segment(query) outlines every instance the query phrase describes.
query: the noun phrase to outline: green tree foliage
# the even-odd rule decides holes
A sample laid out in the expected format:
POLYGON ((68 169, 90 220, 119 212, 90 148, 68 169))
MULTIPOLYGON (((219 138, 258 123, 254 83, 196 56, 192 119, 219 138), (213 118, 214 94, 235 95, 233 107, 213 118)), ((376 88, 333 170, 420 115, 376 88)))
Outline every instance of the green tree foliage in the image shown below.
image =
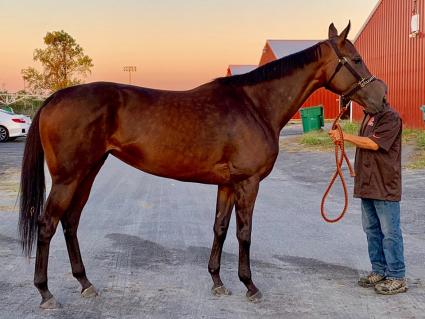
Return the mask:
POLYGON ((39 94, 42 93, 51 93, 63 88, 78 84, 82 82, 81 77, 85 77, 92 72, 90 70, 93 66, 92 59, 88 56, 84 54, 84 50, 69 34, 63 31, 58 31, 48 32, 44 38, 46 49, 35 49, 33 56, 33 60, 42 64, 43 71, 41 72, 32 67, 29 67, 21 71, 23 78, 27 82, 27 87, 31 92, 39 94))

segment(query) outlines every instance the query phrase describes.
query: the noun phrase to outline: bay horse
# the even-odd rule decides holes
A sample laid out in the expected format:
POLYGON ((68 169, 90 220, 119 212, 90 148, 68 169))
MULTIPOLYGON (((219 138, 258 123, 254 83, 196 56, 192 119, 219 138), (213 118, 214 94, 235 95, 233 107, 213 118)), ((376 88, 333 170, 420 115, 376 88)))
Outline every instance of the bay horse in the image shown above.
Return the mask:
POLYGON ((96 296, 96 290, 86 276, 77 238, 77 230, 82 210, 87 201, 95 178, 109 154, 136 168, 148 173, 181 181, 214 184, 218 185, 214 238, 208 267, 213 283, 212 292, 217 295, 229 294, 220 277, 220 260, 232 211, 235 206, 239 247, 238 276, 246 287, 248 300, 256 301, 262 296, 252 280, 250 266, 250 248, 253 210, 260 182, 271 172, 279 151, 279 133, 310 95, 319 88, 323 87, 359 103, 372 113, 381 106, 385 92, 385 84, 371 75, 354 46, 347 38, 351 23, 339 34, 332 23, 329 27, 329 38, 305 50, 262 66, 246 74, 220 78, 188 91, 167 91, 114 83, 98 82, 74 86, 56 92, 47 99, 36 115, 29 131, 22 165, 19 231, 24 254, 31 256, 33 244, 37 241, 34 283, 42 297, 41 307, 45 309, 60 307, 48 288, 47 275, 49 245, 60 221, 63 229, 73 275, 81 283, 83 297, 96 296), (45 193, 44 160, 52 177, 52 187, 45 203, 45 193))

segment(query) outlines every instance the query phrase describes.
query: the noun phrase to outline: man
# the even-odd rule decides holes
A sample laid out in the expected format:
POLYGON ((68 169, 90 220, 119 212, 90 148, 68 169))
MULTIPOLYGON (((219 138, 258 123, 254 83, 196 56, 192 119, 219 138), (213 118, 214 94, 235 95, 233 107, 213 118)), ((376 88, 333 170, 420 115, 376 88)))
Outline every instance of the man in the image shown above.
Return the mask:
POLYGON ((337 130, 332 130, 328 133, 334 142, 343 139, 356 145, 354 197, 361 198, 362 224, 367 237, 369 256, 373 271, 368 275, 359 279, 358 284, 363 287, 374 287, 377 293, 390 295, 408 291, 405 279, 405 270, 402 233, 400 226, 401 173, 401 144, 402 122, 398 114, 385 102, 381 111, 375 114, 365 114, 358 136, 344 133, 342 138, 337 130))

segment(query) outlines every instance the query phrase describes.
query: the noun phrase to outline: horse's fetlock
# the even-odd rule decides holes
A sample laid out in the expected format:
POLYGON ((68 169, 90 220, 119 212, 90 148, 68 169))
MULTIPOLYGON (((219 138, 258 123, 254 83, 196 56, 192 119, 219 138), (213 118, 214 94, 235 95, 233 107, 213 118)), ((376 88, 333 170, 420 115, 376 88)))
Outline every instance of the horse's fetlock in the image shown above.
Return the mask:
POLYGON ((220 265, 209 265, 208 268, 209 273, 212 275, 218 274, 220 271, 220 265))
POLYGON ((34 282, 33 282, 35 287, 40 290, 47 290, 47 280, 44 280, 40 281, 36 279, 35 278, 34 282))
POLYGON ((221 238, 225 236, 226 236, 227 231, 227 227, 221 225, 219 226, 214 227, 214 233, 216 237, 221 238))
POLYGON ((251 282, 251 273, 248 269, 248 271, 240 271, 238 272, 238 276, 241 282, 246 283, 244 284, 251 282))
POLYGON ((72 273, 74 278, 79 279, 86 278, 86 274, 85 269, 81 269, 83 270, 77 271, 72 273))

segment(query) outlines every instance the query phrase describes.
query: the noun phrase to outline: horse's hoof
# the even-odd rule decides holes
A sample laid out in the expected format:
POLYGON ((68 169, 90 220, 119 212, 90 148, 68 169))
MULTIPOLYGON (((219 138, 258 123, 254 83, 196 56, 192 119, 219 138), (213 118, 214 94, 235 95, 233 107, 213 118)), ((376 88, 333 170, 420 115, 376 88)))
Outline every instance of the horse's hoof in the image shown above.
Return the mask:
POLYGON ((47 310, 61 309, 60 308, 62 307, 60 303, 56 301, 57 300, 53 297, 51 297, 51 298, 46 301, 45 301, 40 304, 40 308, 47 310))
POLYGON ((213 295, 215 296, 230 295, 232 294, 230 290, 228 289, 223 285, 219 286, 213 286, 211 290, 213 295))
POLYGON ((81 292, 81 296, 85 298, 92 298, 98 296, 98 294, 94 286, 92 284, 91 286, 85 289, 81 292))
POLYGON ((251 302, 256 303, 260 302, 262 298, 262 293, 258 290, 256 293, 252 294, 252 292, 248 291, 246 294, 247 299, 251 302))

